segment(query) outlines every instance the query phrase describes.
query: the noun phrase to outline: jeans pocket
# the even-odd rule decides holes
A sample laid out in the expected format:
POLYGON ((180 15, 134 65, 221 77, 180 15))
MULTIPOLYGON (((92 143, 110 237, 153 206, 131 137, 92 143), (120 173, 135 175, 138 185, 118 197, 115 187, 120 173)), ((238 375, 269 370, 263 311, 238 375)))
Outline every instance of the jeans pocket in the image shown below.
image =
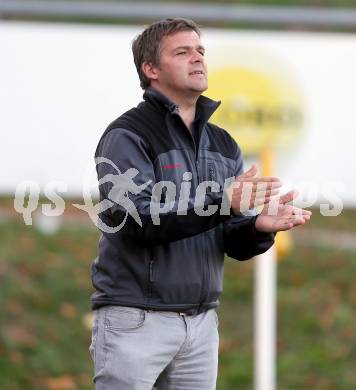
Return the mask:
POLYGON ((144 323, 146 315, 145 311, 142 309, 131 307, 115 306, 111 306, 107 308, 105 319, 105 329, 110 330, 131 331, 140 328, 144 323))
POLYGON ((95 319, 92 331, 92 341, 89 350, 91 354, 92 358, 94 362, 94 374, 93 381, 96 382, 97 378, 103 375, 103 371, 105 367, 107 356, 108 350, 106 345, 105 334, 105 307, 95 310, 95 319))
POLYGON ((219 327, 219 320, 218 315, 215 309, 212 309, 214 313, 215 320, 217 328, 219 327))
POLYGON ((98 327, 94 325, 92 329, 91 343, 89 347, 89 351, 93 361, 95 362, 95 351, 97 336, 98 331, 98 327))

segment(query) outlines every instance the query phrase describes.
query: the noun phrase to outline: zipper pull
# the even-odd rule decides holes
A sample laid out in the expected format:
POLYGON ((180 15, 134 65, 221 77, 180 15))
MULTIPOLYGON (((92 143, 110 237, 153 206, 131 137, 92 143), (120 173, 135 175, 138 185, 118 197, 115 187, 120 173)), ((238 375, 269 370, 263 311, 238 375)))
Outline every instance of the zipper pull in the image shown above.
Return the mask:
POLYGON ((196 160, 196 167, 197 175, 198 183, 200 183, 200 165, 198 160, 196 160))
POLYGON ((150 261, 149 266, 149 278, 150 282, 154 282, 153 273, 153 269, 154 261, 150 261))

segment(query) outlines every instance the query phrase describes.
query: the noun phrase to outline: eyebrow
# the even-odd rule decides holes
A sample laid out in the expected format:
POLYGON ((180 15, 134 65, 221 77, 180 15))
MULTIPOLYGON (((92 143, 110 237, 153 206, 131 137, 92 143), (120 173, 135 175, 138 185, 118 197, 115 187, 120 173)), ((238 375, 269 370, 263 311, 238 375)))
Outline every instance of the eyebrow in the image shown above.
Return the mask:
MULTIPOLYGON (((185 50, 189 50, 193 48, 192 46, 180 46, 176 48, 173 51, 173 52, 184 49, 185 50)), ((205 47, 201 45, 200 45, 196 47, 199 51, 199 49, 205 51, 205 47)))

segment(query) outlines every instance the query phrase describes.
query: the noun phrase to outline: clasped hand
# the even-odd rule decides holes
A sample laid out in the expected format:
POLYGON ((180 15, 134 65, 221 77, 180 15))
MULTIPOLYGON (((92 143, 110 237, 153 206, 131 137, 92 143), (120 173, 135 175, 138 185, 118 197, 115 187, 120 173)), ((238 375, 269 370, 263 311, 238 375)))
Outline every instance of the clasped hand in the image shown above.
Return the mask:
POLYGON ((294 200, 298 195, 297 191, 292 190, 283 195, 278 195, 282 185, 281 181, 275 177, 257 177, 257 168, 254 164, 249 170, 237 177, 227 191, 231 204, 232 211, 235 213, 243 213, 248 210, 263 205, 263 209, 257 218, 255 227, 257 231, 264 232, 276 232, 284 230, 288 230, 296 226, 305 224, 310 218, 312 214, 310 211, 296 207, 288 203, 294 200))

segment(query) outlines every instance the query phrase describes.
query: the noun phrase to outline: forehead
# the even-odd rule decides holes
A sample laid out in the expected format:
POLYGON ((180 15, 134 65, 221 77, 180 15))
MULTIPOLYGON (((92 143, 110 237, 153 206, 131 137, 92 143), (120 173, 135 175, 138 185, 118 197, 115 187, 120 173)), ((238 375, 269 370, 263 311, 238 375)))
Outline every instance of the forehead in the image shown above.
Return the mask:
POLYGON ((186 31, 180 31, 170 35, 164 37, 161 42, 161 51, 168 50, 173 50, 178 47, 183 46, 192 46, 194 47, 202 45, 201 40, 199 36, 196 32, 192 30, 186 31))

